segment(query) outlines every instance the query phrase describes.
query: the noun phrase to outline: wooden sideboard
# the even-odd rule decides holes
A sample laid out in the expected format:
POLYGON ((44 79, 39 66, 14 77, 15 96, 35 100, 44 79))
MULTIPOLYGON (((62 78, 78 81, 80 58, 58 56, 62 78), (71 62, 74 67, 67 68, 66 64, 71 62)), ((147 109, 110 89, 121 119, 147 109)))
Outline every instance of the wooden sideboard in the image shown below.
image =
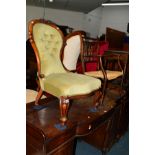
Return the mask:
POLYGON ((74 155, 75 151, 76 143, 75 143, 77 138, 81 138, 90 144, 98 148, 104 152, 109 150, 114 143, 124 134, 128 127, 128 94, 123 90, 121 96, 119 96, 120 90, 115 90, 113 91, 107 91, 105 98, 104 103, 95 113, 92 109, 92 97, 85 99, 81 99, 73 101, 70 108, 68 116, 69 120, 66 125, 66 129, 62 129, 57 127, 56 125, 59 125, 59 102, 57 99, 50 97, 41 100, 40 104, 46 106, 42 109, 38 110, 34 110, 33 108, 34 102, 26 104, 26 129, 27 140, 26 138, 27 144, 27 155, 74 155))
POLYGON ((47 154, 50 155, 61 155, 59 154, 66 155, 72 155, 73 153, 74 139, 76 132, 76 124, 77 123, 68 121, 67 123, 67 127, 66 129, 62 131, 57 129, 54 125, 59 123, 59 118, 58 120, 59 115, 58 104, 56 104, 56 101, 51 101, 51 97, 47 99, 43 99, 40 104, 47 104, 45 105, 47 106, 40 110, 33 110, 33 104, 35 103, 28 103, 26 107, 27 109, 26 127, 27 151, 27 155, 34 155, 32 154, 43 155, 47 154))
POLYGON ((82 138, 84 141, 92 145, 100 150, 104 153, 108 152, 115 142, 117 142, 124 133, 128 130, 129 118, 129 105, 128 96, 127 94, 124 96, 119 100, 118 100, 113 112, 109 118, 104 122, 95 130, 90 134, 82 138))

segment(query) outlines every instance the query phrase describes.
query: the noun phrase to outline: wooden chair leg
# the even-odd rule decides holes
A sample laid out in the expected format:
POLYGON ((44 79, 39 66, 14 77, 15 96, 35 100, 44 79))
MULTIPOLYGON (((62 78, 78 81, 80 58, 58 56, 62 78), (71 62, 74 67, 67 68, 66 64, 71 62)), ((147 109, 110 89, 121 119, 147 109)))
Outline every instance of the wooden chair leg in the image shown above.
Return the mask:
POLYGON ((102 106, 104 101, 105 95, 105 93, 102 93, 100 101, 100 106, 102 106))
POLYGON ((43 94, 43 92, 41 88, 40 89, 38 93, 35 101, 35 105, 38 105, 38 101, 39 101, 43 94))
POLYGON ((100 100, 102 96, 102 92, 101 91, 97 91, 95 94, 93 104, 95 107, 95 108, 99 108, 98 107, 100 104, 100 100))
POLYGON ((68 98, 60 97, 60 105, 59 103, 60 109, 60 115, 61 113, 60 121, 63 123, 61 124, 65 124, 67 120, 67 116, 69 108, 69 99, 68 98))
POLYGON ((104 101, 105 95, 105 94, 101 92, 100 99, 99 100, 99 104, 100 102, 99 106, 102 106, 104 101))
POLYGON ((37 91, 39 91, 41 89, 40 84, 38 79, 36 79, 37 87, 37 91))
POLYGON ((103 105, 104 100, 106 92, 107 84, 107 80, 103 81, 101 82, 103 82, 102 87, 102 92, 101 101, 101 105, 103 105))

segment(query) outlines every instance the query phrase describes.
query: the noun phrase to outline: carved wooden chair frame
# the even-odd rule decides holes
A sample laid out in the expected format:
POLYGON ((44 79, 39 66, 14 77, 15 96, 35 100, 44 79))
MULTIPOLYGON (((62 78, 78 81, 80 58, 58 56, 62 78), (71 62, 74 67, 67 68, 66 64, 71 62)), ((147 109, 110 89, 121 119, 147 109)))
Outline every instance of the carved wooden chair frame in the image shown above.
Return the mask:
MULTIPOLYGON (((101 90, 99 89, 97 90, 95 90, 88 94, 82 95, 78 94, 80 95, 70 96, 72 97, 64 96, 60 97, 59 101, 60 113, 60 120, 63 125, 66 124, 67 120, 68 120, 67 115, 68 115, 69 105, 70 99, 76 99, 84 97, 86 97, 94 95, 94 99, 93 103, 95 110, 99 105, 100 104, 99 102, 101 95, 101 90)), ((61 60, 63 50, 64 50, 65 43, 63 34, 59 28, 54 24, 49 21, 48 21, 41 19, 33 19, 35 20, 31 20, 29 24, 29 36, 30 42, 32 46, 37 60, 38 76, 40 78, 44 78, 44 76, 45 75, 41 74, 41 65, 40 58, 38 52, 38 50, 35 44, 33 36, 33 25, 37 23, 43 23, 48 25, 52 27, 58 31, 63 39, 63 44, 60 53, 60 58, 61 60)), ((39 103, 38 103, 44 92, 39 85, 39 91, 36 98, 35 103, 35 105, 39 105, 39 103)), ((64 69, 66 69, 65 67, 64 69)))
POLYGON ((65 49, 68 45, 69 46, 68 44, 67 46, 67 41, 73 37, 75 36, 79 36, 80 40, 80 51, 77 58, 74 63, 75 63, 75 66, 77 66, 77 63, 80 61, 82 65, 81 53, 83 50, 83 40, 82 39, 84 35, 85 37, 85 32, 83 31, 75 31, 69 34, 65 37, 65 44, 66 42, 62 55, 62 60, 63 64, 67 71, 68 70, 74 72, 78 71, 76 69, 76 67, 75 67, 71 69, 68 68, 64 61, 65 49))

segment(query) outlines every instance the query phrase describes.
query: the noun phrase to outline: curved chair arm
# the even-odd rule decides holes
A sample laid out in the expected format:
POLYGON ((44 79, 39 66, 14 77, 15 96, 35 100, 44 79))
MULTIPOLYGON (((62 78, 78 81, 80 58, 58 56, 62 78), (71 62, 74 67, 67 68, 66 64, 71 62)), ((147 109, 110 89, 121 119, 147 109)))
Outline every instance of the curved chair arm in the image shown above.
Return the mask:
MULTIPOLYGON (((88 62, 90 61, 88 60, 89 61, 85 60, 84 56, 85 57, 93 58, 97 58, 99 63, 99 70, 100 68, 103 74, 104 79, 107 80, 107 75, 105 70, 103 66, 103 62, 101 61, 103 61, 102 57, 104 56, 102 55, 83 55, 83 63, 88 62)), ((85 72, 85 68, 83 68, 83 72, 85 72)), ((85 66, 84 64, 83 66, 85 66)))
MULTIPOLYGON (((83 55, 83 60, 82 58, 83 62, 82 60, 83 64, 82 66, 84 75, 85 73, 85 64, 83 63, 88 62, 90 61, 86 58, 96 58, 96 62, 100 63, 98 64, 99 66, 98 65, 98 70, 95 72, 98 73, 96 72, 100 73, 100 71, 103 76, 97 77, 99 76, 95 76, 93 77, 99 78, 102 82, 102 86, 101 90, 102 90, 101 104, 103 104, 103 100, 104 100, 106 90, 107 80, 108 80, 106 70, 104 68, 102 60, 103 62, 103 55, 83 55)), ((87 74, 89 71, 85 74, 87 75, 87 74)))
POLYGON ((106 64, 106 62, 111 60, 112 61, 117 61, 118 66, 121 71, 123 71, 123 67, 120 62, 120 58, 121 54, 113 53, 106 53, 102 56, 103 58, 103 60, 106 64))
POLYGON ((103 79, 104 81, 102 89, 103 95, 106 89, 107 79, 108 81, 107 76, 107 74, 103 66, 102 59, 103 54, 102 57, 100 54, 99 58, 100 62, 99 60, 100 64, 100 67, 104 78, 103 79))
POLYGON ((41 78, 44 78, 46 76, 43 74, 39 74, 40 79, 41 78))
POLYGON ((127 66, 129 58, 129 52, 125 51, 113 50, 107 50, 103 56, 104 58, 108 56, 115 56, 111 58, 116 59, 117 59, 118 65, 120 69, 123 73, 122 79, 121 86, 123 86, 123 82, 126 74, 127 66), (123 66, 121 62, 121 60, 123 62, 123 66))

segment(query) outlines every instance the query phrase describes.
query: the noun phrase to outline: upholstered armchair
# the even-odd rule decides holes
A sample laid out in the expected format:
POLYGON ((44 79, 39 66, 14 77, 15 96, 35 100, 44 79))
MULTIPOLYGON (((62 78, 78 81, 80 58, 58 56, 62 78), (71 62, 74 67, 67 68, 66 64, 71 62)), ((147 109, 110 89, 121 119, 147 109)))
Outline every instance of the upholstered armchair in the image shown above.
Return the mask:
POLYGON ((80 71, 78 69, 79 66, 81 69, 81 73, 82 71, 81 54, 81 52, 83 48, 83 41, 82 39, 85 34, 83 31, 75 31, 71 33, 65 37, 66 44, 64 48, 62 59, 63 64, 67 70, 76 72, 80 71))
MULTIPOLYGON (((39 105, 39 100, 43 94, 43 92, 46 92, 58 98, 59 99, 60 115, 60 120, 62 124, 66 123, 70 100, 76 98, 80 97, 84 97, 93 93, 95 98, 94 103, 94 107, 97 107, 99 103, 99 99, 100 95, 99 89, 101 88, 101 81, 98 79, 88 76, 82 74, 72 73, 65 69, 61 61, 61 57, 64 46, 65 45, 63 33, 61 31, 57 26, 48 21, 36 19, 29 22, 29 37, 30 41, 35 53, 37 61, 38 74, 39 84, 40 87, 35 101, 35 106, 39 105)), ((75 49, 80 47, 77 46, 75 49)))
POLYGON ((102 41, 96 40, 98 39, 86 38, 85 35, 80 31, 76 31, 71 33, 65 38, 66 42, 66 45, 65 45, 62 58, 63 64, 68 70, 73 71, 79 72, 79 71, 89 76, 101 79, 102 83, 102 91, 101 102, 103 99, 104 93, 103 93, 105 89, 107 80, 108 80, 115 78, 117 78, 114 76, 120 76, 117 74, 122 74, 122 72, 115 72, 108 70, 108 79, 107 79, 107 75, 102 64, 102 57, 104 53, 104 51, 108 49, 108 43, 102 41))
MULTIPOLYGON (((108 50, 108 42, 102 41, 97 40, 99 39, 87 38, 86 39, 85 32, 81 31, 74 31, 65 37, 66 43, 65 48, 64 46, 63 58, 62 56, 63 63, 66 68, 71 71, 75 71, 79 73, 83 73, 83 69, 81 68, 85 68, 81 65, 83 65, 82 60, 82 55, 88 55, 86 54, 93 55, 103 55, 104 53, 104 51, 108 50)), ((100 63, 96 61, 96 57, 91 59, 95 59, 95 61, 92 61, 86 64, 86 70, 90 70, 89 71, 97 68, 97 64, 100 63)))

